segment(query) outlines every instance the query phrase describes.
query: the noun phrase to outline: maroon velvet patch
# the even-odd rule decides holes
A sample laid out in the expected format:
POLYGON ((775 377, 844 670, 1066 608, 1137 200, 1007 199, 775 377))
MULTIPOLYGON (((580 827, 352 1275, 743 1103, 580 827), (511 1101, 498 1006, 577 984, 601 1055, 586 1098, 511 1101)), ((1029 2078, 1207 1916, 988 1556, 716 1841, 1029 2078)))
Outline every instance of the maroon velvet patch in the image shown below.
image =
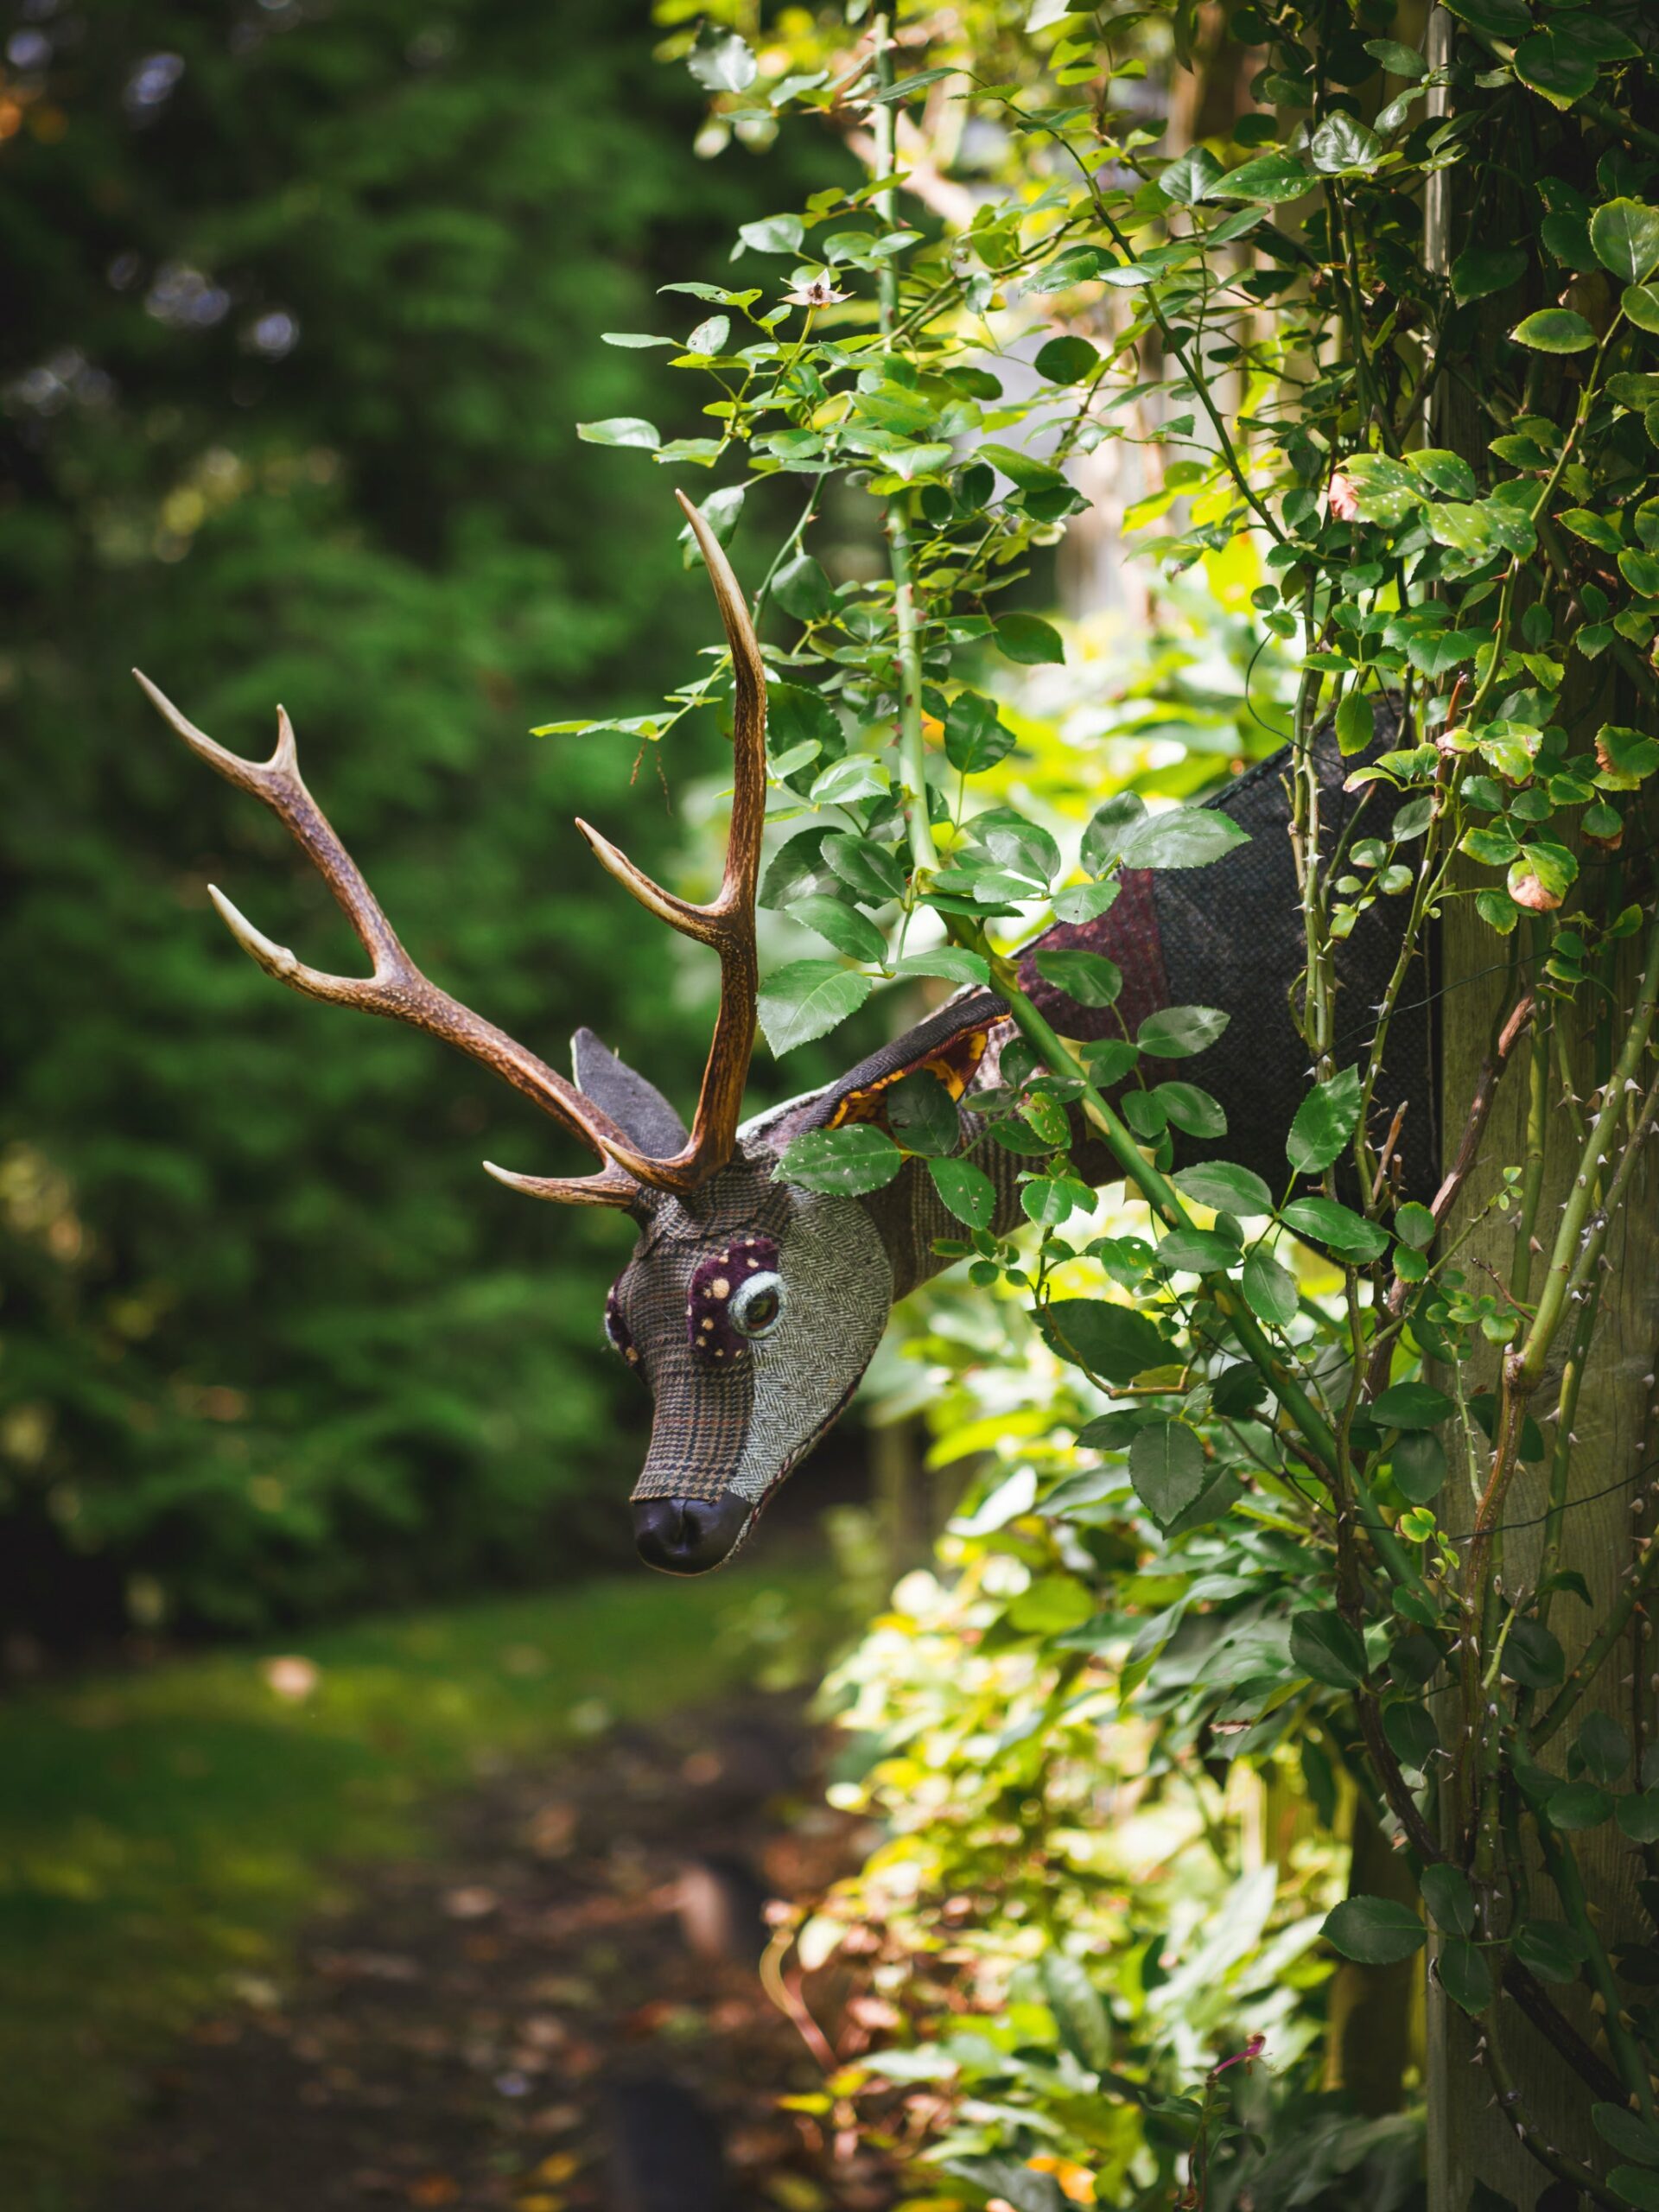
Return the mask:
POLYGON ((1087 1041, 1135 1035, 1141 1020, 1170 1003, 1150 870, 1127 870, 1122 874, 1120 895, 1105 914, 1084 924, 1057 923, 1027 952, 1019 965, 1020 982, 1043 1014, 1063 1035, 1087 1041), (1112 1007, 1084 1007, 1038 975, 1031 953, 1076 948, 1102 955, 1114 961, 1122 971, 1124 984, 1112 1007))
POLYGON ((604 1327, 608 1342, 632 1368, 639 1368, 639 1355, 622 1313, 614 1287, 607 1292, 604 1313, 604 1327))
POLYGON ((690 1278, 687 1306, 688 1338, 692 1352, 713 1364, 727 1367, 742 1360, 749 1349, 749 1338, 734 1324, 733 1301, 754 1276, 777 1272, 780 1250, 774 1239, 757 1234, 736 1238, 722 1250, 701 1262, 690 1278))

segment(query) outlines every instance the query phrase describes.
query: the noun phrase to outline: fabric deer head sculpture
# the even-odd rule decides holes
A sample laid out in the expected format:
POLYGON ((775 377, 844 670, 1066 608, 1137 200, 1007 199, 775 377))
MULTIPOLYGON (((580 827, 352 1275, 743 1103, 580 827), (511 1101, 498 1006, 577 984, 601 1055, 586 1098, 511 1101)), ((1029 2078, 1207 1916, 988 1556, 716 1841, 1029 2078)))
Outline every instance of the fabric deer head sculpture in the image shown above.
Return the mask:
MULTIPOLYGON (((318 972, 254 928, 215 887, 209 895, 238 942, 264 971, 308 996, 407 1022, 470 1054, 529 1097, 596 1154, 598 1171, 580 1179, 540 1178, 486 1165, 496 1179, 531 1198, 626 1211, 639 1226, 637 1247, 606 1300, 605 1334, 655 1401, 651 1446, 632 1501, 638 1550, 647 1564, 678 1574, 701 1573, 734 1554, 768 1499, 848 1404, 882 1335, 892 1303, 939 1268, 933 1243, 957 1231, 916 1160, 887 1187, 861 1198, 817 1193, 775 1179, 779 1154, 802 1131, 882 1118, 884 1092, 906 1074, 929 1069, 955 1098, 970 1155, 996 1185, 998 1234, 1020 1219, 1015 1155, 976 1135, 975 1093, 993 1082, 1012 1026, 995 996, 973 988, 824 1090, 739 1124, 756 1021, 755 898, 766 801, 765 671, 748 613, 727 559, 696 508, 680 499, 711 578, 733 660, 735 780, 728 854, 719 895, 700 906, 662 889, 586 822, 576 823, 602 866, 666 924, 719 953, 721 993, 691 1130, 667 1100, 583 1028, 574 1039, 574 1083, 430 982, 416 967, 300 776, 292 725, 279 707, 276 749, 263 765, 231 754, 189 722, 142 673, 137 680, 179 736, 219 774, 269 805, 322 875, 370 957, 372 973, 360 981, 318 972)), ((1044 982, 1025 954, 1020 982, 1064 1033, 1081 1039, 1123 1033, 1163 1006, 1201 1001, 1234 1016, 1206 1058, 1206 1083, 1229 1114, 1228 1157, 1250 1166, 1278 1148, 1306 1077, 1287 998, 1300 963, 1300 933, 1280 760, 1236 779, 1218 801, 1253 839, 1198 879, 1130 873, 1106 916, 1050 930, 1041 948, 1085 947, 1116 960, 1126 979, 1116 1009, 1085 1010, 1044 982)), ((1395 954, 1390 925, 1372 912, 1344 944, 1343 981, 1360 1002, 1377 998, 1395 954)), ((1427 1096, 1427 1026, 1421 1014, 1396 1021, 1389 1059, 1396 1096, 1427 1096)), ((1343 811, 1342 766, 1332 747, 1321 764, 1328 827, 1343 811)), ((1116 1171, 1083 1138, 1074 1156, 1102 1182, 1116 1171)), ((1407 1146, 1420 1182, 1427 1130, 1421 1113, 1407 1146)), ((1282 1153, 1262 1171, 1281 1179, 1282 1153)), ((1190 1146, 1189 1161, 1222 1148, 1190 1146)))

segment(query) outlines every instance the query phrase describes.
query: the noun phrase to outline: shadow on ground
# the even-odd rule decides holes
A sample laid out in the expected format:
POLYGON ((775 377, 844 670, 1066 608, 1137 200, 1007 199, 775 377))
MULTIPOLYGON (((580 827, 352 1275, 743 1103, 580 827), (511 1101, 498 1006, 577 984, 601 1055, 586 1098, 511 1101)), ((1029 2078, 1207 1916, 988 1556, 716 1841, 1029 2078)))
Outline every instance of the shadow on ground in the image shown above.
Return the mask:
POLYGON ((780 2109, 779 2098, 822 2092, 823 2073, 761 1985, 766 1898, 815 1890, 855 1863, 858 1839, 811 1784, 810 1738, 788 1700, 746 1698, 650 1729, 626 1724, 556 1763, 488 1778, 452 1808, 436 1851, 377 1868, 351 1908, 313 1922, 285 1986, 252 1978, 150 2077, 145 2108, 121 2145, 97 2212, 373 2212, 400 2206, 543 2212, 877 2212, 893 2200, 891 2180, 862 2153, 838 2158, 810 2112, 780 2109))

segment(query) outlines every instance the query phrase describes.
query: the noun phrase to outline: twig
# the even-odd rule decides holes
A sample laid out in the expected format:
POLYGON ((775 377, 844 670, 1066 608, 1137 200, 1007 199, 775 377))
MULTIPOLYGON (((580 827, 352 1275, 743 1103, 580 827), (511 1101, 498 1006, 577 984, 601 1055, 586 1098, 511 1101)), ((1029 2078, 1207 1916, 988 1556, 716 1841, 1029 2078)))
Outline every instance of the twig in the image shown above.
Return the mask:
MULTIPOLYGON (((1437 1231, 1446 1220, 1477 1161, 1493 1101, 1516 1045, 1535 1014, 1535 999, 1529 989, 1516 1002, 1482 1063, 1457 1153, 1430 1206, 1437 1231)), ((1388 1332, 1379 1332, 1367 1376, 1367 1397, 1376 1397, 1386 1385, 1392 1340, 1388 1332)), ((1399 1321, 1410 1285, 1396 1273, 1385 1296, 1384 1306, 1390 1323, 1399 1321)))

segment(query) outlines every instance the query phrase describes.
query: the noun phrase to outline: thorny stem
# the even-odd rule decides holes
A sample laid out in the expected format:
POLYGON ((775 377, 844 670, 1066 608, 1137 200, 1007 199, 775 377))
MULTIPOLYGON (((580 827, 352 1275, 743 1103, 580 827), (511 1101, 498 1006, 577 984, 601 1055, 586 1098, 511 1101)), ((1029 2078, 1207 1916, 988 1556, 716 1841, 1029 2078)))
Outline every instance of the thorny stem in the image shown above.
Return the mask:
MULTIPOLYGON (((1592 1231, 1588 1251, 1584 1242, 1600 1167, 1615 1132, 1629 1085, 1646 1049, 1659 999, 1659 920, 1650 927, 1645 963, 1629 1031, 1582 1150, 1574 1180, 1566 1202, 1536 1312, 1522 1348, 1504 1360, 1497 1446, 1491 1471, 1478 1510, 1467 1564, 1467 1587, 1477 1592, 1485 1586, 1491 1545, 1518 1463, 1519 1443, 1527 1401, 1537 1387, 1578 1278, 1579 1262, 1599 1255, 1599 1239, 1592 1231)), ((1634 1147, 1628 1147, 1614 1183, 1619 1190, 1630 1166, 1634 1147)), ((1466 1702, 1472 1713, 1472 1682, 1468 1681, 1465 1662, 1466 1702)))
POLYGON ((1651 2121, 1654 2111, 1651 2082, 1641 2052, 1623 2019, 1620 1999, 1607 1955, 1590 1912, 1577 1862, 1569 1839, 1551 1827, 1547 1817, 1540 1817, 1535 1824, 1545 1863, 1569 1921, 1587 1948, 1589 1976, 1605 2009, 1603 2031, 1623 2082, 1644 2118, 1651 2121))
MULTIPOLYGON (((906 797, 909 841, 913 867, 918 871, 935 869, 938 858, 930 819, 922 716, 922 673, 912 569, 907 494, 901 491, 888 499, 885 524, 893 586, 900 705, 899 760, 906 797)), ((875 209, 890 232, 898 226, 894 179, 895 109, 892 103, 877 103, 873 118, 880 188, 874 199, 875 209)), ((880 326, 885 347, 892 348, 898 308, 899 278, 893 255, 883 256, 878 283, 880 326)), ((890 19, 884 14, 875 16, 873 30, 876 76, 882 90, 890 88, 893 79, 890 19)))
POLYGON ((1531 1742, 1535 1749, 1541 1747, 1560 1730, 1617 1644, 1659 1571, 1659 1542, 1648 1539, 1638 1567, 1608 1613, 1601 1627, 1568 1675, 1567 1681, 1532 1731, 1531 1742))
POLYGON ((1589 2170, 1543 2139, 1535 2125, 1526 2117, 1519 2093, 1503 2053, 1498 2024, 1503 1993, 1499 1983, 1490 2007, 1481 2016, 1481 2025, 1485 2042, 1484 2061, 1497 2089, 1498 2104, 1521 2145, 1545 2170, 1578 2192, 1614 2212, 1625 2212, 1621 2200, 1611 2195, 1589 2170))

